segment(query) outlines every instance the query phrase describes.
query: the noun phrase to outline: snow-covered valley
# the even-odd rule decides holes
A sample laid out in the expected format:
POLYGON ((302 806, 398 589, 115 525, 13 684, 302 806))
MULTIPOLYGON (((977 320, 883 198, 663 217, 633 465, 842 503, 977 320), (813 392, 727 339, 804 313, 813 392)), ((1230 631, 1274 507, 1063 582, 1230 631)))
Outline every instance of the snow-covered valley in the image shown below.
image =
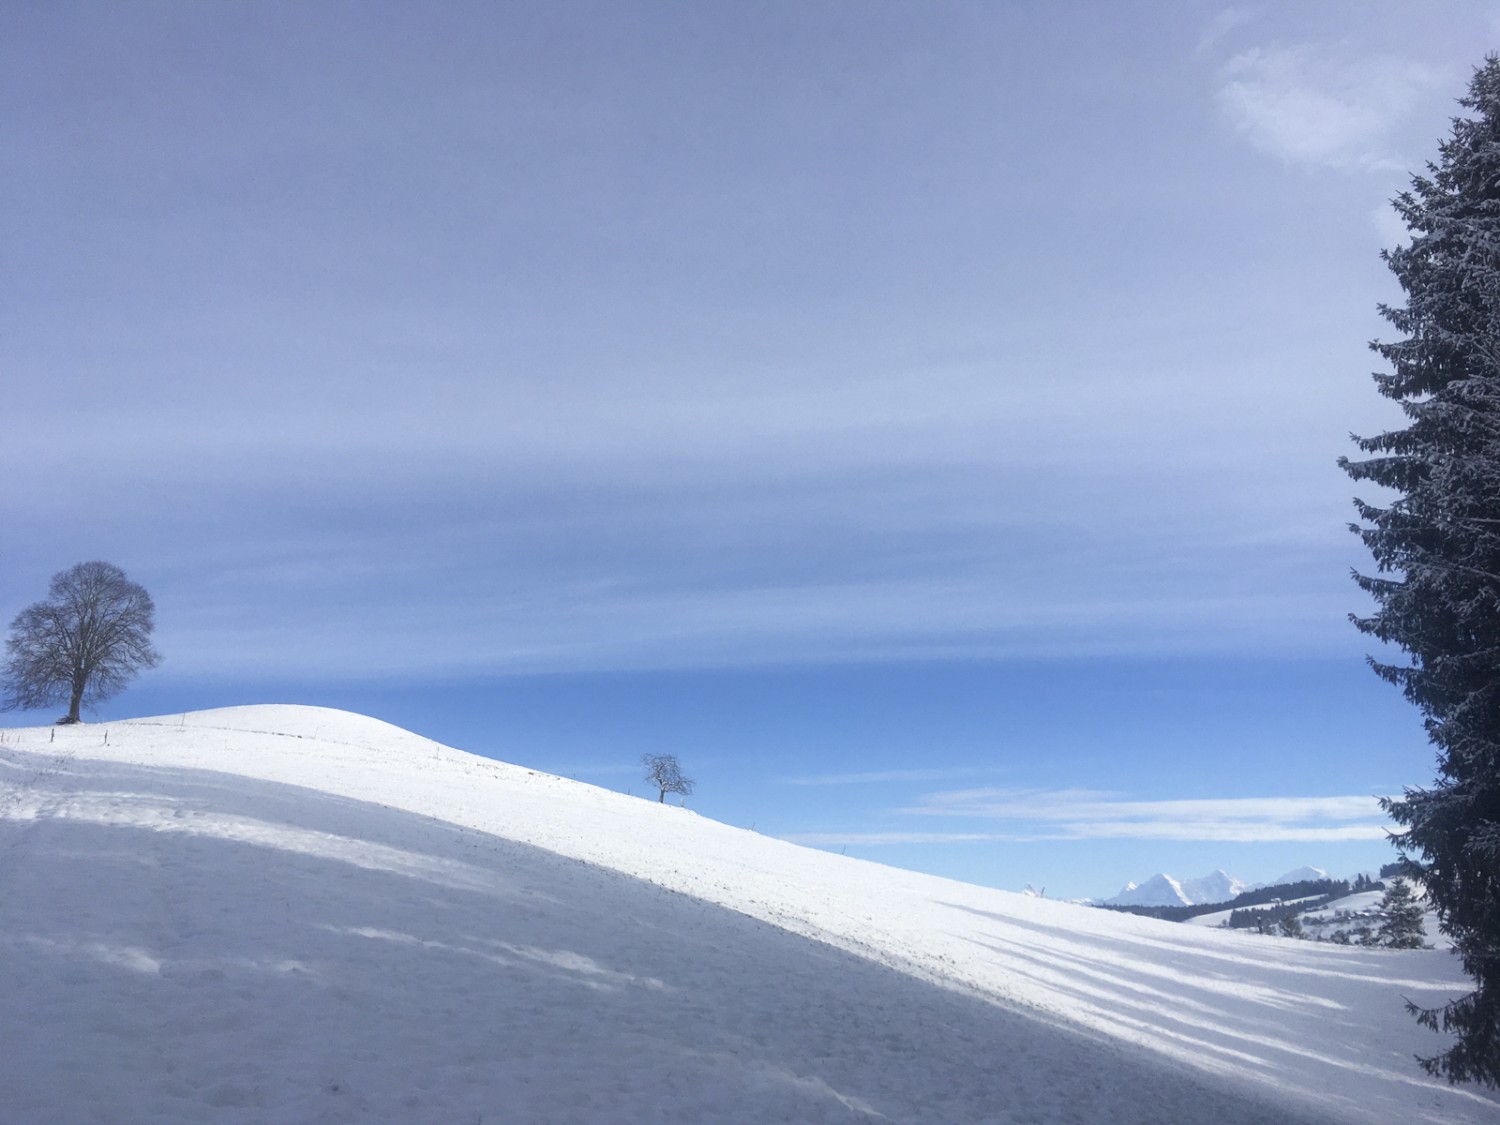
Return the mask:
POLYGON ((1497 1118, 1494 1097, 1425 1079, 1411 1057, 1442 1045, 1404 1015, 1403 998, 1431 1005, 1466 989, 1455 960, 1444 952, 1357 949, 1190 927, 950 882, 792 845, 657 804, 464 753, 362 716, 311 708, 258 706, 91 726, 4 730, 0 753, 0 1122, 836 1122, 1481 1122, 1497 1118))

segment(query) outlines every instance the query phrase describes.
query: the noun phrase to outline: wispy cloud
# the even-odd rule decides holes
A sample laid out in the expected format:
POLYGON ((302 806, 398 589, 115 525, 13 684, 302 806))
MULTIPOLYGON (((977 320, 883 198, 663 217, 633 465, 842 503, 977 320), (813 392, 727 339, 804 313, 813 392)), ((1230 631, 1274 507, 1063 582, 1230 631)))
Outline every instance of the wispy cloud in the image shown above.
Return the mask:
POLYGON ((1423 96, 1445 84, 1445 76, 1420 63, 1387 55, 1345 61, 1324 50, 1301 46, 1255 48, 1236 55, 1223 67, 1217 99, 1232 125, 1255 146, 1290 163, 1353 170, 1402 170, 1408 164, 1393 149, 1392 134, 1423 96))
POLYGON ((892 831, 888 832, 859 832, 841 833, 831 832, 794 834, 781 837, 789 842, 810 846, 823 847, 849 844, 856 845, 893 845, 900 844, 984 842, 1018 839, 1008 834, 990 833, 933 833, 892 831))
POLYGON ((1370 216, 1378 235, 1382 247, 1389 249, 1406 244, 1410 239, 1410 232, 1404 222, 1389 204, 1373 209, 1370 216))
POLYGON ((1198 54, 1206 54, 1237 29, 1253 21, 1257 14, 1244 7, 1231 7, 1223 10, 1210 22, 1200 39, 1197 48, 1198 54))
POLYGON ((1382 838, 1390 824, 1373 796, 1281 797, 1162 800, 1152 801, 1121 799, 1119 794, 1083 790, 999 789, 989 788, 930 793, 913 806, 901 810, 905 814, 993 819, 1011 822, 1006 838, 1069 840, 1102 839, 1143 839, 1239 842, 1321 842, 1382 838))
POLYGON ((977 767, 966 767, 904 769, 819 775, 784 779, 785 784, 805 786, 844 785, 890 782, 929 782, 951 780, 966 777, 973 777, 1001 772, 998 767, 977 767))

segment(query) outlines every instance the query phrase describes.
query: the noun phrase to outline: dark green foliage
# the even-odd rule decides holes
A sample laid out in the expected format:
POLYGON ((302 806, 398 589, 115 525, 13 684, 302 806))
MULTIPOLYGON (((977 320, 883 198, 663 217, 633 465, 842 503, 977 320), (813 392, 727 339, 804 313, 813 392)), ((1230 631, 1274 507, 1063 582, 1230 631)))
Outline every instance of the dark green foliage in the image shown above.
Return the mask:
POLYGON ((1193 917, 1223 909, 1225 904, 1209 904, 1169 906, 1165 905, 1114 904, 1098 903, 1097 907, 1112 911, 1176 922, 1183 922, 1193 917))
POLYGON ((1321 895, 1315 898, 1258 907, 1239 908, 1232 911, 1228 920, 1228 926, 1233 929, 1246 929, 1253 928, 1262 933, 1276 932, 1287 920, 1307 911, 1318 909, 1347 894, 1347 884, 1344 889, 1321 895))
POLYGON ((1373 615, 1352 618, 1362 631, 1405 652, 1406 665, 1371 658, 1372 667, 1423 712, 1429 737, 1438 751, 1438 775, 1431 788, 1410 790, 1385 808, 1405 830, 1395 838, 1403 854, 1402 874, 1419 877, 1476 990, 1441 1009, 1415 1012, 1424 1026, 1456 1033, 1456 1046, 1422 1062, 1430 1074, 1500 1086, 1500 59, 1491 56, 1476 73, 1462 105, 1474 115, 1457 119, 1427 177, 1418 177, 1393 204, 1413 235, 1411 243, 1383 255, 1407 296, 1404 305, 1380 309, 1403 338, 1372 345, 1392 369, 1375 377, 1380 393, 1400 403, 1408 424, 1401 429, 1355 440, 1368 459, 1340 462, 1352 477, 1393 491, 1387 506, 1355 500, 1363 525, 1354 527, 1375 559, 1376 574, 1354 576, 1377 603, 1373 615))
POLYGON ((1321 901, 1325 902, 1349 894, 1350 886, 1345 880, 1305 880, 1297 883, 1271 885, 1244 892, 1225 902, 1172 906, 1097 904, 1104 909, 1179 922, 1206 914, 1264 903, 1277 903, 1289 899, 1322 896, 1321 901))
POLYGON ((1263 887, 1241 893, 1229 904, 1236 907, 1244 907, 1267 903, 1279 903, 1292 899, 1309 898, 1316 895, 1328 901, 1348 895, 1352 888, 1346 880, 1325 879, 1321 880, 1309 880, 1263 887))
POLYGON ((1404 879, 1395 879, 1387 889, 1380 905, 1384 918, 1378 932, 1378 944, 1391 948, 1402 949, 1422 948, 1425 944, 1424 907, 1416 898, 1408 881, 1404 879))

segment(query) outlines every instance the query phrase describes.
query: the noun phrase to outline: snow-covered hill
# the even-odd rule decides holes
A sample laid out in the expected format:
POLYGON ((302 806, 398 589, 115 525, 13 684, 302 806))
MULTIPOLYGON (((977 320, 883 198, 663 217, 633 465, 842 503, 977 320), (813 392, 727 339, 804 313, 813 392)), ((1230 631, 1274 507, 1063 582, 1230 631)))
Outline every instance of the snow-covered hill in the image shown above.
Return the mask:
MULTIPOLYGON (((1386 916, 1380 908, 1384 895, 1384 891, 1363 891, 1341 898, 1301 915, 1302 923, 1310 936, 1326 940, 1342 932, 1359 941, 1365 927, 1378 931, 1386 916)), ((1423 925, 1426 943, 1436 949, 1447 950, 1452 948, 1452 940, 1440 930, 1435 912, 1429 909, 1424 912, 1423 925)), ((1412 887, 1419 902, 1425 898, 1425 889, 1418 883, 1412 887)))
POLYGON ((1433 1004, 1464 988, 1453 959, 1439 952, 1360 950, 1202 930, 960 884, 786 844, 661 805, 462 753, 364 717, 317 709, 262 706, 95 726, 0 731, 0 1122, 846 1122, 1493 1122, 1497 1101, 1424 1079, 1410 1057, 1440 1044, 1405 1017, 1402 997, 1433 1004))

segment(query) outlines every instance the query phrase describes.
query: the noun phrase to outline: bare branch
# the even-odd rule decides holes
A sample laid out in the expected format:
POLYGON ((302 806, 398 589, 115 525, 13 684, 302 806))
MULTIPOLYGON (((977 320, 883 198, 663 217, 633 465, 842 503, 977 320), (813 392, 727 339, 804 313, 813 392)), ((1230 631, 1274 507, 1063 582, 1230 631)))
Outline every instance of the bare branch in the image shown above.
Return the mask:
POLYGON ((154 626, 154 604, 144 588, 130 581, 118 566, 98 561, 79 564, 52 577, 48 598, 25 608, 14 620, 6 644, 7 656, 0 674, 5 689, 0 710, 32 709, 67 700, 70 707, 63 722, 78 722, 81 707, 113 696, 140 671, 156 666, 162 658, 149 642, 154 626))

